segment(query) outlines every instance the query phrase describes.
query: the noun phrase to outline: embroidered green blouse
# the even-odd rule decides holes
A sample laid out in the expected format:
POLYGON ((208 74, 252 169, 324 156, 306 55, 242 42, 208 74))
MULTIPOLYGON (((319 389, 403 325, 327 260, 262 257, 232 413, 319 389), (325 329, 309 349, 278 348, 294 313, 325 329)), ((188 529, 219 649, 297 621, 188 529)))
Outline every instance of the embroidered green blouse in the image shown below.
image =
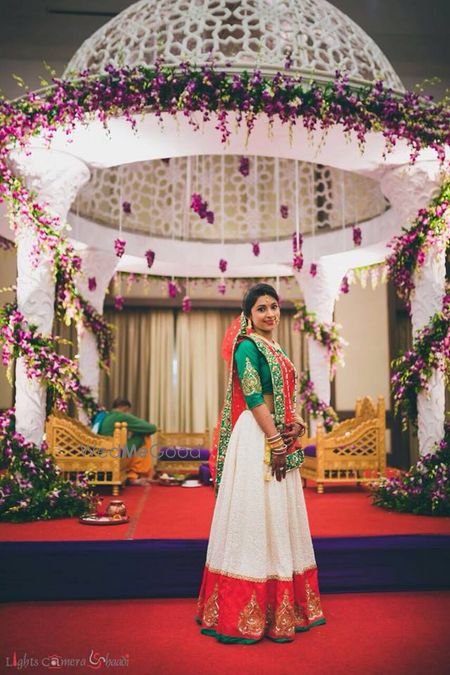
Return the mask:
POLYGON ((237 345, 234 356, 240 381, 247 405, 249 409, 253 408, 264 403, 263 394, 273 394, 273 388, 269 366, 264 356, 258 349, 252 340, 248 339, 244 339, 237 345))

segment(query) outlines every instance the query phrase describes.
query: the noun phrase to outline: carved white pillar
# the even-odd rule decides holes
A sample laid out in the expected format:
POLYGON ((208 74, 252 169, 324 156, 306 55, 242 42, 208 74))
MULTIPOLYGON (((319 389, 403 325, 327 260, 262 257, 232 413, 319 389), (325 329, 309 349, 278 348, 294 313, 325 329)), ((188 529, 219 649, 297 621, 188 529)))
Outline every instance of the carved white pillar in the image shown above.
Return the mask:
MULTIPOLYGON (((413 221, 419 209, 427 207, 428 203, 439 191, 439 187, 442 181, 440 165, 436 162, 423 162, 415 165, 409 165, 389 171, 381 180, 381 188, 398 214, 400 224, 406 227, 413 221)), ((442 303, 445 292, 445 254, 442 246, 434 246, 428 252, 423 266, 414 273, 413 280, 415 288, 411 296, 411 314, 413 337, 429 322, 432 316, 442 309, 442 303)), ((435 443, 443 439, 445 415, 445 385, 443 373, 435 370, 429 382, 429 390, 419 393, 417 402, 418 412, 418 430, 419 450, 421 455, 428 454, 435 443)))
MULTIPOLYGON (((12 157, 13 170, 22 177, 27 187, 35 193, 37 202, 47 205, 50 213, 58 216, 64 224, 71 204, 78 190, 90 177, 89 169, 82 161, 69 155, 44 149, 34 149, 31 155, 15 152, 12 157)), ((39 333, 51 334, 54 312, 55 288, 48 256, 42 252, 37 268, 33 267, 30 260, 33 249, 38 246, 38 240, 34 232, 28 230, 26 220, 23 224, 17 223, 16 237, 17 249, 17 298, 18 308, 28 322, 37 326, 39 333)), ((28 441, 38 444, 42 442, 45 424, 46 402, 46 387, 37 379, 28 379, 23 359, 19 358, 16 365, 16 398, 15 402, 16 418, 16 429, 28 441)))
MULTIPOLYGON (((95 249, 85 249, 79 253, 82 260, 82 267, 81 272, 76 281, 76 286, 82 295, 99 313, 103 315, 104 298, 110 281, 118 264, 118 258, 113 254, 95 249), (95 279, 95 289, 89 290, 89 278, 95 279)), ((82 324, 77 324, 80 382, 90 388, 93 396, 98 402, 100 370, 98 354, 95 337, 90 330, 86 330, 82 324)), ((80 409, 80 418, 87 423, 87 415, 80 409)))
MULTIPOLYGON (((307 310, 315 313, 318 321, 330 323, 333 319, 334 308, 342 280, 348 270, 345 263, 335 260, 331 263, 323 257, 318 263, 316 276, 312 277, 306 269, 295 275, 302 290, 307 310)), ((329 405, 331 398, 330 365, 326 348, 308 336, 308 345, 309 367, 311 379, 314 384, 315 391, 319 398, 329 405)), ((311 419, 311 434, 314 434, 319 420, 311 419)))

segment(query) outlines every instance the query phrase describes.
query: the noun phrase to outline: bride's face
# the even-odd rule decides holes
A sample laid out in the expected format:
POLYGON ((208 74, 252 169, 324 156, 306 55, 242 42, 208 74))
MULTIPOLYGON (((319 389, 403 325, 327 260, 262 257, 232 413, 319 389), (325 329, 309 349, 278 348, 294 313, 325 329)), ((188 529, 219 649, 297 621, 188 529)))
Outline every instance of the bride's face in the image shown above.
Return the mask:
POLYGON ((280 318, 280 308, 278 302, 272 297, 266 294, 258 297, 251 310, 250 316, 254 331, 263 335, 272 333, 272 332, 279 322, 280 318))

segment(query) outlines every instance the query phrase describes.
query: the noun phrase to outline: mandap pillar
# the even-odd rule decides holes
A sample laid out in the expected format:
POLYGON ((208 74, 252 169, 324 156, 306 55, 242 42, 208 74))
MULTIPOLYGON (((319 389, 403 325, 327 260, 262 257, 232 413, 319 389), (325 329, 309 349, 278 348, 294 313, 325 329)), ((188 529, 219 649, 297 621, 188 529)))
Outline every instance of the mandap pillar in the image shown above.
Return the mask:
MULTIPOLYGON (((101 314, 103 314, 104 300, 108 286, 117 266, 118 260, 117 256, 95 249, 89 248, 79 252, 82 262, 81 272, 76 281, 77 288, 85 299, 101 314), (94 280, 93 287, 89 288, 89 279, 94 280)), ((98 402, 100 373, 99 358, 95 337, 92 332, 79 323, 77 327, 78 341, 79 370, 81 384, 90 388, 94 398, 98 402)), ((87 424, 89 420, 84 411, 79 410, 80 419, 87 424)))
MULTIPOLYGON (((391 170, 385 174, 381 182, 381 188, 398 214, 400 224, 406 228, 415 218, 419 209, 427 207, 428 203, 438 193, 441 182, 440 165, 436 162, 422 162, 414 165, 408 165, 391 170)), ((444 247, 435 245, 428 252, 423 266, 414 273, 413 280, 415 288, 411 296, 411 315, 413 338, 427 324, 435 313, 441 311, 445 288, 445 254, 444 247)), ((445 385, 443 372, 434 371, 429 382, 429 391, 420 392, 417 399, 418 417, 418 431, 419 451, 421 455, 429 453, 435 444, 442 440, 444 433, 445 409, 445 385)))
MULTIPOLYGON (((318 321, 330 323, 333 319, 335 303, 343 278, 347 271, 347 265, 335 260, 331 264, 324 259, 319 260, 316 277, 312 277, 306 269, 295 274, 298 283, 302 290, 307 310, 315 313, 318 321)), ((319 398, 329 405, 331 400, 330 365, 326 348, 315 340, 308 336, 308 346, 309 368, 311 379, 314 384, 315 391, 319 398)), ((319 420, 312 419, 310 433, 314 436, 319 420)))
MULTIPOLYGON (((69 155, 45 149, 34 149, 30 155, 20 151, 13 153, 11 159, 13 170, 21 176, 28 189, 35 193, 37 202, 47 205, 50 213, 59 216, 61 223, 65 222, 71 204, 80 188, 89 180, 90 172, 87 166, 80 160, 69 155)), ((49 258, 45 253, 41 254, 37 267, 33 267, 30 260, 33 250, 39 244, 37 235, 19 221, 16 230, 17 260, 17 300, 18 308, 28 322, 37 326, 38 331, 46 336, 51 334, 54 315, 55 287, 49 258)), ((19 358, 16 364, 15 395, 16 430, 24 436, 26 441, 38 444, 42 442, 44 432, 46 415, 46 386, 37 379, 28 379, 23 359, 19 358)))

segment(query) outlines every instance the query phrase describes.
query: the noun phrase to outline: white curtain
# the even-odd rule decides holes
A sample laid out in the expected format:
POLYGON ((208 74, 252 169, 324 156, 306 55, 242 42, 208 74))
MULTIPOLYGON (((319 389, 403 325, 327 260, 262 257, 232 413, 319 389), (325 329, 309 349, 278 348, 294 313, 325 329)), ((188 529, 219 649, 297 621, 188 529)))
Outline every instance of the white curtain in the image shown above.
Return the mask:
POLYGON ((103 374, 100 385, 100 402, 109 409, 114 399, 119 396, 129 398, 132 403, 132 413, 155 424, 161 429, 168 430, 173 427, 174 403, 174 384, 172 375, 174 356, 174 313, 170 310, 126 310, 121 313, 107 311, 104 318, 115 326, 116 344, 115 354, 109 377, 103 374))
POLYGON ((176 350, 178 370, 177 377, 176 412, 176 425, 179 430, 188 431, 203 431, 207 429, 211 430, 216 424, 220 403, 223 398, 223 379, 220 375, 221 365, 220 348, 222 337, 222 319, 220 311, 207 310, 178 315, 176 327, 176 350))
MULTIPOLYGON (((116 351, 109 378, 105 375, 101 376, 100 401, 108 409, 116 396, 125 396, 133 402, 133 413, 154 423, 163 431, 201 431, 214 429, 224 398, 228 376, 227 367, 221 355, 221 348, 223 337, 232 320, 239 314, 239 310, 193 310, 189 313, 180 312, 176 314, 171 310, 149 310, 141 308, 120 313, 108 311, 104 317, 116 327, 116 351)), ((305 349, 304 340, 300 334, 292 330, 292 315, 284 312, 275 337, 299 370, 305 362, 305 349)))

